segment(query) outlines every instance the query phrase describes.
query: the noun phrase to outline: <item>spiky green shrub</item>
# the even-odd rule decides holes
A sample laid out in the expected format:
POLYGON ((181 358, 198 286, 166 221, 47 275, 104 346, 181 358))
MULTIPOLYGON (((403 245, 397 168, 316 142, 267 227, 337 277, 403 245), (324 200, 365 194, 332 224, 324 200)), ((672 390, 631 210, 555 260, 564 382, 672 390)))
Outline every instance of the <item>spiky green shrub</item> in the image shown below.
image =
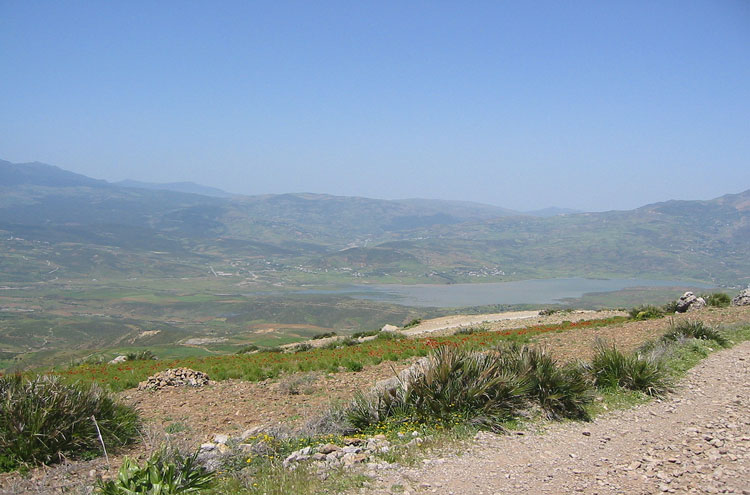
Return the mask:
POLYGON ((441 419, 449 419, 453 413, 458 413, 476 423, 490 426, 510 418, 525 405, 525 399, 530 387, 528 377, 523 374, 516 373, 493 355, 485 353, 471 353, 446 346, 435 349, 431 358, 431 362, 425 373, 419 375, 409 383, 405 391, 405 403, 414 409, 418 415, 441 419))
POLYGON ((591 380, 576 366, 561 367, 542 350, 517 345, 504 347, 488 352, 472 352, 448 346, 437 347, 422 366, 394 386, 382 388, 374 393, 357 395, 349 410, 349 419, 354 426, 361 429, 397 416, 421 422, 448 422, 457 420, 497 430, 503 422, 514 417, 532 403, 538 404, 549 417, 586 417, 585 405, 592 401, 591 380))
POLYGON ((37 376, 30 379, 18 375, 0 376, 0 452, 9 459, 13 468, 26 464, 48 464, 60 461, 65 458, 73 458, 101 454, 101 445, 93 418, 95 418, 107 447, 114 447, 130 443, 139 433, 139 417, 133 408, 120 403, 97 385, 66 384, 53 376, 37 376))
POLYGON ((705 299, 708 306, 717 307, 727 307, 731 304, 731 299, 729 295, 725 293, 711 293, 713 294, 701 296, 705 299))
POLYGON ((498 348, 499 358, 504 361, 503 366, 514 371, 518 376, 527 376, 529 381, 529 398, 541 406, 549 418, 580 418, 584 419, 588 417, 585 406, 593 400, 592 385, 590 378, 579 365, 573 364, 562 367, 543 349, 514 344, 509 346, 502 346, 498 348))
POLYGON ((664 311, 660 308, 656 306, 650 305, 641 305, 633 308, 629 310, 629 316, 636 320, 643 320, 657 318, 664 316, 664 311))
POLYGON ((387 388, 371 395, 360 394, 355 399, 349 411, 349 418, 354 426, 361 429, 394 416, 399 416, 422 422, 449 421, 459 417, 471 423, 494 429, 504 421, 511 418, 526 404, 529 382, 526 376, 520 376, 503 367, 503 362, 492 355, 485 353, 473 353, 443 345, 432 352, 421 372, 415 373, 406 381, 393 388, 387 388))
POLYGON ((97 492, 103 495, 129 495, 140 494, 169 495, 198 493, 211 487, 215 476, 197 463, 197 453, 190 456, 184 456, 177 452, 162 448, 154 453, 142 468, 136 461, 126 457, 115 480, 105 481, 100 480, 97 484, 97 492))
POLYGON ((615 388, 620 387, 631 390, 640 391, 652 396, 662 396, 671 389, 668 372, 661 362, 648 359, 637 353, 627 355, 617 350, 615 346, 599 343, 591 363, 591 370, 596 386, 600 388, 615 388))
POLYGON ((253 352, 259 350, 258 346, 254 344, 249 344, 244 346, 235 353, 238 354, 244 354, 253 352))
POLYGON ((720 346, 724 347, 729 345, 729 340, 718 330, 706 325, 701 321, 687 320, 689 321, 683 321, 677 324, 672 324, 669 331, 662 337, 662 341, 677 341, 684 338, 692 338, 702 340, 713 340, 720 346))

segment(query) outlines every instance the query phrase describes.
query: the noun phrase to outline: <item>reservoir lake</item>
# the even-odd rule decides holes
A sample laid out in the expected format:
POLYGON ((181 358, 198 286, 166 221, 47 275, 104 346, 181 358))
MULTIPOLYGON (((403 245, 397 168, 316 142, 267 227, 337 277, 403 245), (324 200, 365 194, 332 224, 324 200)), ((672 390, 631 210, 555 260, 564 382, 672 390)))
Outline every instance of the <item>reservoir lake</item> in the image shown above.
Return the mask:
POLYGON ((600 279, 578 278, 559 278, 490 283, 435 285, 422 284, 414 285, 400 285, 396 284, 378 285, 355 285, 333 290, 307 290, 296 293, 321 294, 335 294, 349 296, 355 298, 381 301, 417 307, 459 307, 501 304, 553 304, 569 298, 578 298, 588 293, 615 291, 638 287, 666 287, 707 289, 713 286, 695 282, 645 279, 600 279))

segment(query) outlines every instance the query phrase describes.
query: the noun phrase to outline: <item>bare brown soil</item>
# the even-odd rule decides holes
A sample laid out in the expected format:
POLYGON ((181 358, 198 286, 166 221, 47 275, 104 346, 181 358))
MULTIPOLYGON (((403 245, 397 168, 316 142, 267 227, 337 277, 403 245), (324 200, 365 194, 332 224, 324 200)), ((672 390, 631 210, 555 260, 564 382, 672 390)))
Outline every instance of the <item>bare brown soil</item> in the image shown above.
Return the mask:
POLYGON ((568 361, 578 359, 587 360, 592 356, 597 340, 615 343, 618 348, 624 351, 630 351, 634 350, 648 340, 657 338, 667 331, 672 321, 676 323, 687 320, 700 320, 706 324, 714 326, 722 324, 727 325, 750 322, 750 307, 706 308, 694 313, 677 314, 671 317, 644 321, 633 321, 604 327, 575 329, 557 333, 544 334, 536 339, 539 344, 544 346, 557 358, 562 361, 568 361))

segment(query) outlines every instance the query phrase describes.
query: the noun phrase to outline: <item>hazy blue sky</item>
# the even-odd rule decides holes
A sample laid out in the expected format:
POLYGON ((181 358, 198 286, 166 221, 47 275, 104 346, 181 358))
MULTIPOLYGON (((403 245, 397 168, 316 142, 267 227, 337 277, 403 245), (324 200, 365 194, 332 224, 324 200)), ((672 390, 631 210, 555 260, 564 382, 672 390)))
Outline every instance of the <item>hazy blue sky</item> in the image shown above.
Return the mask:
POLYGON ((245 194, 304 191, 385 198, 420 197, 474 200, 523 210, 555 205, 592 210, 629 208, 669 198, 705 199, 750 188, 750 0, 418 2, 152 1, 0 1, 0 158, 16 162, 38 160, 105 180, 135 179, 159 182, 189 180, 245 194))

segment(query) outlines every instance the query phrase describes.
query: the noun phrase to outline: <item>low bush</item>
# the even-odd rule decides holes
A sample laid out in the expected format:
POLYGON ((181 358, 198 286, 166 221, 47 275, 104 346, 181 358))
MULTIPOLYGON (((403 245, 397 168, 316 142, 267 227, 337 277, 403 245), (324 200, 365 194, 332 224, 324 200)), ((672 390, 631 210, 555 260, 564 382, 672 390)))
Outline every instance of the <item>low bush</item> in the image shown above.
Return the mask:
POLYGON ((490 332, 491 330, 486 326, 477 326, 466 328, 461 328, 456 331, 454 335, 472 335, 481 332, 490 332))
POLYGON ((591 383, 585 373, 574 367, 561 368, 543 351, 521 346, 504 347, 488 352, 472 352, 448 346, 440 346, 433 351, 423 365, 397 386, 390 388, 381 388, 370 394, 361 394, 356 397, 349 410, 349 421, 360 430, 395 417, 423 423, 448 423, 463 422, 495 430, 502 429, 502 423, 515 417, 532 403, 536 403, 551 417, 586 417, 584 406, 592 400, 591 383))
POLYGON ((132 352, 127 354, 126 357, 128 361, 151 360, 156 360, 157 356, 153 352, 149 350, 145 350, 137 352, 132 352))
POLYGON ((664 311, 660 308, 656 306, 652 305, 642 305, 630 309, 628 313, 631 318, 637 320, 643 320, 657 318, 664 316, 664 311))
POLYGON ((399 340, 408 339, 405 335, 399 332, 384 332, 380 331, 375 339, 379 340, 384 341, 393 340, 399 340))
POLYGON ((677 312, 678 306, 677 302, 676 300, 672 300, 663 306, 663 310, 665 314, 673 314, 677 312))
POLYGON ((725 293, 714 293, 707 295, 702 295, 708 306, 717 307, 728 307, 731 302, 730 296, 725 293))
POLYGON ((321 333, 313 335, 310 340, 316 340, 337 336, 337 333, 332 331, 332 332, 321 333))
POLYGON ((353 372, 357 372, 362 371, 363 367, 364 367, 362 363, 358 361, 349 360, 344 363, 344 367, 349 371, 353 372))
POLYGON ((668 372, 660 360, 651 360, 639 354, 626 355, 616 349, 614 345, 609 346, 599 342, 590 366, 595 385, 600 388, 615 388, 620 387, 631 390, 640 391, 652 396, 660 397, 667 393, 671 388, 668 372))
POLYGON ((505 360, 505 366, 521 376, 527 376, 530 382, 529 397, 541 406, 549 418, 572 418, 587 419, 588 415, 584 407, 593 400, 592 385, 590 378, 579 365, 573 364, 562 367, 557 364, 555 360, 542 349, 525 346, 512 345, 508 347, 499 347, 500 357, 505 360))
POLYGON ((300 434, 306 437, 318 437, 334 435, 348 435, 356 433, 357 429, 351 423, 348 409, 339 405, 333 405, 325 410, 321 414, 314 417, 306 423, 300 430, 300 434))
POLYGON ((139 433, 139 420, 135 409, 117 402, 112 396, 97 385, 66 384, 52 376, 37 376, 30 379, 18 375, 0 376, 0 451, 9 461, 4 462, 6 468, 16 468, 26 464, 49 464, 68 458, 88 457, 101 454, 101 446, 97 430, 97 423, 106 447, 113 447, 130 443, 139 433))
POLYGON ((293 374, 279 382, 279 389, 282 393, 290 395, 311 394, 314 390, 314 384, 319 377, 313 373, 307 373, 305 374, 293 374))
POLYGON ((297 344, 292 348, 293 352, 297 353, 309 351, 309 350, 313 349, 313 347, 310 343, 302 342, 304 343, 299 343, 297 344))
POLYGON ((142 468, 136 461, 126 457, 119 471, 116 479, 108 481, 100 480, 97 484, 97 493, 104 495, 122 495, 145 494, 173 495, 199 493, 211 487, 215 476, 197 463, 197 453, 190 456, 185 456, 176 451, 167 450, 163 448, 153 453, 142 468))
POLYGON ((249 344, 244 346, 235 353, 240 355, 253 352, 259 350, 258 346, 253 344, 249 344))
POLYGON ((690 320, 684 321, 677 324, 672 324, 670 329, 662 338, 663 341, 677 341, 683 338, 692 338, 702 340, 710 340, 714 341, 719 345, 724 347, 729 345, 729 341, 722 333, 715 329, 705 325, 702 321, 695 321, 690 320))
POLYGON ((366 331, 356 332, 351 335, 351 337, 356 339, 369 336, 375 336, 379 334, 381 330, 373 330, 369 331, 366 331))
POLYGON ((323 346, 324 349, 335 349, 359 345, 360 343, 358 340, 350 337, 345 337, 347 338, 332 341, 323 346))
POLYGON ((403 329, 406 329, 414 327, 422 323, 422 319, 420 318, 415 318, 410 321, 403 326, 403 329))

